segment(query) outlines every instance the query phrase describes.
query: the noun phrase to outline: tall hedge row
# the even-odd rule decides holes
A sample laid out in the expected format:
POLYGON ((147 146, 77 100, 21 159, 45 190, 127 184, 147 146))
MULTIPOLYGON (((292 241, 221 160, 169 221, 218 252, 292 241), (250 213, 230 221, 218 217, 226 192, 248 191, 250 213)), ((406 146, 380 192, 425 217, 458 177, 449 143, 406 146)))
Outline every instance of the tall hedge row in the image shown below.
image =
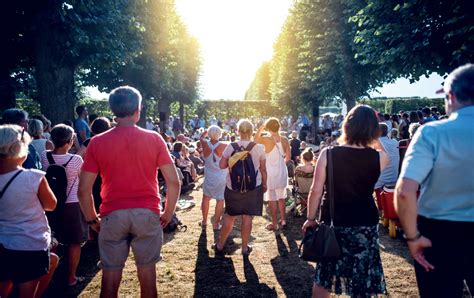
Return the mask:
POLYGON ((400 111, 411 111, 416 110, 420 108, 427 107, 432 107, 434 106, 438 108, 438 110, 443 111, 444 109, 444 98, 398 98, 396 99, 364 99, 359 101, 359 103, 369 105, 376 110, 380 112, 391 114, 397 113, 400 111))

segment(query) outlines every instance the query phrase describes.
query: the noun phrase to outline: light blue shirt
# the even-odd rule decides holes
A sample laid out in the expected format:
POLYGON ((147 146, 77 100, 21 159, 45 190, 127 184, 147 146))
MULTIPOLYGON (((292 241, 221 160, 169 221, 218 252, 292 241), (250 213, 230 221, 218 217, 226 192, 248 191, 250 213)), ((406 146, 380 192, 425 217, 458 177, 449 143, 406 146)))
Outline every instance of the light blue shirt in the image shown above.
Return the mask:
MULTIPOLYGON (((75 122, 75 130, 78 135, 81 132, 79 131, 85 131, 86 135, 86 139, 90 138, 91 136, 91 132, 88 123, 83 119, 82 118, 78 118, 75 122)), ((79 144, 82 145, 82 143, 86 140, 83 140, 78 136, 79 144)))
POLYGON ((433 121, 420 127, 414 136, 407 150, 402 166, 400 177, 414 180, 421 185, 421 191, 418 203, 418 214, 433 219, 455 221, 474 222, 474 106, 467 106, 451 114, 448 120, 433 121))
POLYGON ((379 139, 390 160, 389 164, 386 167, 380 174, 379 178, 375 185, 375 189, 381 188, 385 185, 395 185, 397 180, 398 175, 399 161, 400 158, 398 146, 398 142, 385 136, 379 139))

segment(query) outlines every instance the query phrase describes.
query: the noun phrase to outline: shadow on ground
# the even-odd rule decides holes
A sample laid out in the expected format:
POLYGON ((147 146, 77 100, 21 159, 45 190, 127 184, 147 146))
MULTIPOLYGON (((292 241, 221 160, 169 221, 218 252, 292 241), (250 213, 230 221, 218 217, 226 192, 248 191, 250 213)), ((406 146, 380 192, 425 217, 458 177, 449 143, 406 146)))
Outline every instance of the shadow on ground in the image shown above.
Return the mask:
POLYGON ((198 243, 198 252, 195 269, 195 284, 194 297, 223 297, 240 296, 263 297, 277 297, 276 291, 265 284, 261 284, 254 267, 248 258, 244 258, 244 268, 245 282, 240 282, 235 272, 233 260, 229 257, 222 256, 210 257, 207 245, 207 235, 206 230, 202 230, 198 243))

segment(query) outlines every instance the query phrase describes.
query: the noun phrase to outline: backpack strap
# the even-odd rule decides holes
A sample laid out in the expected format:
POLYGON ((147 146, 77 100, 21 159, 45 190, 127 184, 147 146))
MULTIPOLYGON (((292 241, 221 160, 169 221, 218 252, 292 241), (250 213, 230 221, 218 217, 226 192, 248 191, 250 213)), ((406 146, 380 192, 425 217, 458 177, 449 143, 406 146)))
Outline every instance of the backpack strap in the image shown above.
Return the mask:
POLYGON ((233 147, 234 151, 240 151, 240 145, 239 147, 238 143, 234 142, 233 141, 230 145, 233 147))
POLYGON ((255 142, 250 142, 246 148, 245 150, 249 152, 253 149, 256 144, 255 142))
POLYGON ((72 155, 68 161, 64 164, 62 165, 65 169, 66 168, 70 161, 73 159, 74 155, 72 155))
POLYGON ((23 170, 20 170, 12 176, 6 184, 4 188, 0 191, 0 199, 1 199, 8 188, 13 181, 23 170))
POLYGON ((52 151, 47 151, 46 156, 50 165, 52 164, 56 164, 55 163, 54 159, 52 155, 52 151))

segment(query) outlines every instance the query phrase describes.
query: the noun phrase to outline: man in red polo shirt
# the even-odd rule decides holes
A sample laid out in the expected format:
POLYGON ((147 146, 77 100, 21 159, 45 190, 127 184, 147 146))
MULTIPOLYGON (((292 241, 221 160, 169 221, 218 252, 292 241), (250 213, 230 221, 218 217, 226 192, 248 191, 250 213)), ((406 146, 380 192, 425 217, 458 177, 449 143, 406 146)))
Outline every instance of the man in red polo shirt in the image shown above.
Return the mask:
POLYGON ((156 278, 156 264, 160 259, 160 253, 163 240, 162 228, 169 223, 173 215, 180 188, 179 181, 174 164, 167 149, 166 143, 158 133, 135 126, 140 117, 141 97, 139 91, 129 86, 114 89, 109 96, 110 107, 116 118, 117 126, 110 130, 91 139, 83 164, 79 185, 79 199, 84 216, 93 229, 99 232, 99 252, 103 271, 102 280, 101 297, 117 297, 123 268, 131 247, 135 257, 142 297, 157 297, 156 278), (98 172, 102 179, 101 195, 103 199, 100 209, 100 219, 95 211, 92 194, 92 188, 98 172), (165 210, 161 211, 157 177, 158 167, 161 171, 167 183, 167 198, 165 210))

